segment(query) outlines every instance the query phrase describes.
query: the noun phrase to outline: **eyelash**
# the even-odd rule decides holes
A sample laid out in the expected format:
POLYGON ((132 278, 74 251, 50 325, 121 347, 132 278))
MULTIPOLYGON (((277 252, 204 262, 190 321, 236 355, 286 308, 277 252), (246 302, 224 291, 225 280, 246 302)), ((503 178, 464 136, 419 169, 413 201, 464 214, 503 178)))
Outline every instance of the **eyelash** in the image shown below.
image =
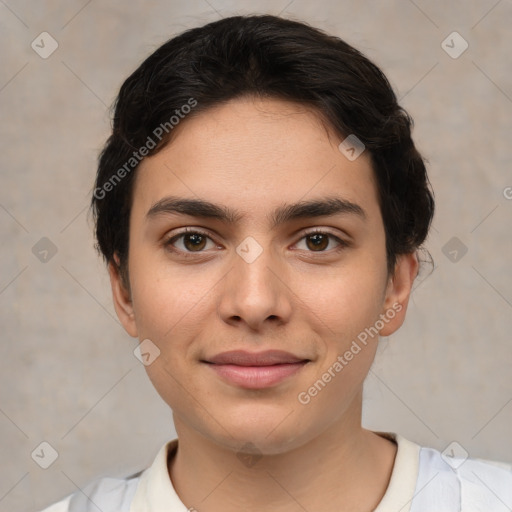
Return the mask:
MULTIPOLYGON (((174 242, 185 235, 190 234, 197 234, 210 239, 215 243, 215 242, 209 234, 197 228, 185 228, 184 230, 176 234, 164 241, 163 245, 172 252, 177 253, 186 258, 193 257, 197 254, 201 254, 205 251, 187 251, 177 250, 173 245, 174 242)), ((349 247, 349 243, 341 239, 328 231, 322 230, 317 228, 303 234, 299 241, 310 236, 317 234, 326 235, 338 242, 339 246, 329 251, 307 251, 313 254, 317 253, 321 254, 330 253, 337 253, 349 247)))

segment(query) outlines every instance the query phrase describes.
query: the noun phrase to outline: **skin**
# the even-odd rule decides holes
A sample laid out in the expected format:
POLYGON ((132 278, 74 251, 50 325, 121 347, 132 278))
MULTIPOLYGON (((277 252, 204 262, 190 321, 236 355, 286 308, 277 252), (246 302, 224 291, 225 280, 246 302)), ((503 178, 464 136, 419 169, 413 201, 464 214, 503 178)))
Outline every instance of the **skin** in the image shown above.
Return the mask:
POLYGON ((373 511, 388 487, 396 452, 395 444, 361 427, 362 387, 377 349, 377 335, 306 405, 299 403, 297 395, 308 390, 349 347, 358 335, 398 303, 402 309, 380 329, 380 336, 389 336, 402 325, 418 264, 415 253, 399 256, 393 276, 387 275, 384 227, 378 203, 376 184, 368 151, 352 162, 337 148, 342 139, 321 122, 315 112, 301 105, 274 99, 237 99, 184 120, 173 132, 173 141, 157 154, 144 160, 138 168, 130 220, 129 271, 130 292, 125 288, 113 264, 109 268, 116 312, 128 334, 141 340, 150 339, 161 353, 145 370, 159 394, 172 409, 179 442, 177 454, 169 463, 169 476, 184 505, 202 511, 373 511), (311 361, 297 373, 269 389, 249 390, 224 382, 201 359, 235 348, 255 352, 271 349, 285 350, 311 361), (271 230, 268 215, 283 203, 337 196, 360 205, 367 218, 348 213, 289 221, 271 230), (163 213, 148 219, 146 213, 157 202, 168 195, 208 200, 237 210, 244 216, 232 226, 219 220, 163 213), (174 240, 174 253, 164 244, 184 227, 195 227, 209 234, 198 253, 187 236, 174 240), (251 264, 241 258, 235 249, 250 235, 263 250, 251 264), (319 250, 305 234, 314 227, 345 240, 346 247, 329 237, 319 250), (252 464, 242 462, 237 454, 249 441, 258 459, 252 464))

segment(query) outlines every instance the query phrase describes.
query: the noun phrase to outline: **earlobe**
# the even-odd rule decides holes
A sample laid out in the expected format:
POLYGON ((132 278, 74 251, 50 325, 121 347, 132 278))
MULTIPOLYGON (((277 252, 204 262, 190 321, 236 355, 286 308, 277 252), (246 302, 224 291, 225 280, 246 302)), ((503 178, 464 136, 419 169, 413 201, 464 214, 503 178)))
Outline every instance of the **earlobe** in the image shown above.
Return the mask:
MULTIPOLYGON (((113 262, 109 262, 108 268, 113 296, 114 307, 121 323, 128 334, 133 337, 138 337, 132 300, 130 292, 125 285, 117 267, 113 262)), ((114 257, 117 263, 119 260, 116 254, 114 257)))
POLYGON ((416 252, 398 255, 394 273, 389 279, 384 304, 384 310, 382 313, 387 317, 388 321, 380 331, 380 336, 388 336, 398 330, 404 322, 409 299, 413 284, 418 272, 419 264, 416 252))

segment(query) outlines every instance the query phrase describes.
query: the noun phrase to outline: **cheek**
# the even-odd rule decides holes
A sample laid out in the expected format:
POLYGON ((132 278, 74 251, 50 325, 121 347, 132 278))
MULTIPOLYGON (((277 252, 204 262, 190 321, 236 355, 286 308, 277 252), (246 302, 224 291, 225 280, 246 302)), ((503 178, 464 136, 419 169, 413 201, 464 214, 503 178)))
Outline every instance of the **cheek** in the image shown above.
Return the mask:
POLYGON ((360 265, 347 265, 331 271, 311 273, 305 278, 298 279, 292 289, 311 313, 313 318, 317 318, 318 327, 328 338, 333 336, 345 341, 355 336, 366 327, 373 324, 381 311, 385 282, 385 275, 379 271, 380 267, 376 262, 372 265, 363 264, 362 260, 360 265))
POLYGON ((190 396, 201 396, 200 384, 194 377, 195 368, 191 366, 196 364, 197 346, 193 343, 211 328, 211 289, 219 279, 209 279, 206 273, 200 273, 191 266, 179 269, 157 262, 155 259, 140 257, 133 269, 133 280, 132 291, 137 328, 141 340, 148 338, 155 344, 159 351, 159 356, 145 369, 155 388, 163 399, 179 409, 183 400, 190 401, 190 396))
POLYGON ((200 312, 207 298, 207 290, 212 287, 208 285, 206 274, 199 275, 192 265, 179 268, 166 263, 162 256, 149 251, 134 251, 132 257, 133 265, 131 269, 132 296, 137 325, 141 337, 155 337, 155 342, 164 343, 170 339, 179 340, 177 334, 196 320, 202 318, 200 312))

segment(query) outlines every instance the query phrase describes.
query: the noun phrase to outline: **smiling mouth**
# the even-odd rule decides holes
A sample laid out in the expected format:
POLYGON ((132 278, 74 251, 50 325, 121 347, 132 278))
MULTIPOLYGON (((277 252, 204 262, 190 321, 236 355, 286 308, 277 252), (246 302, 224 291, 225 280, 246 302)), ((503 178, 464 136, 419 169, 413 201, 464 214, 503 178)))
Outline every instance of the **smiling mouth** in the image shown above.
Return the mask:
POLYGON ((311 359, 302 359, 286 352, 278 351, 269 351, 258 353, 252 353, 241 351, 232 351, 223 353, 201 362, 206 364, 210 368, 224 381, 232 385, 247 389, 262 389, 274 386, 297 374, 311 359))

